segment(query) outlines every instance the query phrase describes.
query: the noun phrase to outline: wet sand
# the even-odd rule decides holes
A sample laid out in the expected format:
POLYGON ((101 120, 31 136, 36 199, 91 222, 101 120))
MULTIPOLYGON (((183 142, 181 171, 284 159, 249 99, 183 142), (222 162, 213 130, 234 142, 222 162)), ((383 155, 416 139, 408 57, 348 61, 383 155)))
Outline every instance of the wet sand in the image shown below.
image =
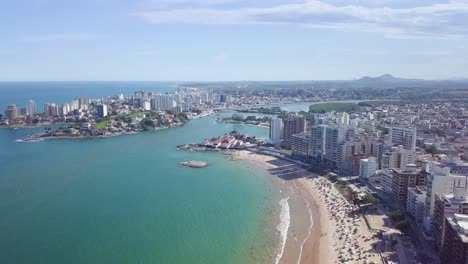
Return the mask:
MULTIPOLYGON (((281 234, 277 229, 278 235, 278 247, 272 263, 297 264, 334 263, 330 256, 331 251, 329 236, 322 236, 323 233, 329 232, 327 214, 322 212, 325 208, 307 177, 314 177, 318 176, 301 168, 301 167, 290 162, 268 156, 255 154, 248 151, 235 151, 231 153, 235 159, 245 163, 248 166, 265 173, 271 174, 274 185, 278 188, 281 193, 281 199, 287 199, 289 207, 289 225, 287 230, 287 234, 284 246, 284 250, 282 250, 282 241, 281 234)), ((275 220, 280 223, 279 217, 275 220)))

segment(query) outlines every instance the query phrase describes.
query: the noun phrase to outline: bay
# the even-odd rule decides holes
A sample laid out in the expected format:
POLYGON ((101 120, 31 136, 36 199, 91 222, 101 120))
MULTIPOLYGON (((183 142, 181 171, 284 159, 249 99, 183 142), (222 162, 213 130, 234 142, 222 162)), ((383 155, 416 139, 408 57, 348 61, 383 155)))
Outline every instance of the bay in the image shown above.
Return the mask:
MULTIPOLYGON (((206 138, 220 135, 235 130, 267 138, 268 129, 239 124, 222 124, 216 122, 217 115, 194 120, 182 127, 112 138, 89 140, 51 140, 32 143, 20 143, 15 141, 40 131, 44 128, 24 129, 0 129, 0 230, 0 263, 261 263, 270 260, 274 250, 273 225, 265 225, 264 217, 277 203, 277 194, 269 179, 219 153, 208 153, 177 151, 176 146, 180 144, 199 142, 206 138), (179 162, 188 160, 204 160, 210 165, 203 169, 191 169, 179 166, 179 162)), ((72 91, 54 98, 54 89, 46 91, 51 101, 74 97, 72 91)), ((1 90, 2 101, 13 101, 18 96, 1 90)), ((221 115, 232 115, 228 112, 221 115)))

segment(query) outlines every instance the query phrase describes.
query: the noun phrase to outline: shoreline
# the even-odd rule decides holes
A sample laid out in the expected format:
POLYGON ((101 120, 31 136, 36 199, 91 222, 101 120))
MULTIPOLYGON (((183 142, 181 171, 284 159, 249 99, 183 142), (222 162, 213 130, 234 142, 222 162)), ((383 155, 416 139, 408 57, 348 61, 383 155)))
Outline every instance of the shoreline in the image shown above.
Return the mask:
MULTIPOLYGON (((288 198, 290 213, 290 223, 286 236, 284 251, 275 243, 279 259, 276 263, 290 264, 345 263, 381 263, 382 260, 378 251, 376 251, 375 244, 381 241, 376 232, 368 227, 363 216, 357 206, 350 204, 340 193, 330 181, 323 177, 303 169, 297 164, 270 156, 254 153, 244 150, 238 151, 234 150, 231 155, 248 164, 269 176, 282 195, 281 199, 288 198)), ((276 215, 276 221, 283 218, 276 215)))
POLYGON ((230 154, 236 157, 236 159, 265 174, 271 179, 281 195, 278 205, 279 206, 278 215, 271 224, 276 230, 275 253, 272 257, 272 263, 295 264, 307 264, 330 263, 330 250, 328 250, 329 241, 325 238, 321 236, 323 229, 328 229, 326 215, 323 211, 324 208, 316 198, 314 189, 307 183, 307 179, 299 176, 308 177, 315 177, 316 175, 310 172, 301 170, 299 166, 287 161, 280 160, 274 157, 252 153, 244 150, 233 150, 230 154), (283 215, 288 211, 288 216, 283 215))

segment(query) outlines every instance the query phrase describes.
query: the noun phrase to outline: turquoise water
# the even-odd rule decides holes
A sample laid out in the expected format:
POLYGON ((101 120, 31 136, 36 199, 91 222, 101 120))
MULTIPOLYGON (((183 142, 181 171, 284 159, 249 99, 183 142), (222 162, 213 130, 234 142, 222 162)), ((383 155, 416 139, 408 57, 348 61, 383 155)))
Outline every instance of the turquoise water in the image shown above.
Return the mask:
POLYGON ((0 129, 0 251, 0 263, 240 263, 254 263, 265 262, 271 254, 271 227, 265 226, 263 218, 276 202, 274 189, 269 179, 248 169, 218 153, 194 153, 175 150, 176 145, 201 141, 206 137, 221 135, 235 129, 254 135, 266 137, 269 130, 248 125, 216 123, 216 115, 202 119, 194 120, 183 127, 106 139, 77 141, 67 140, 54 140, 31 143, 19 143, 15 141, 42 129, 0 129), (192 159, 207 161, 210 165, 202 170, 179 167, 178 162, 192 159))

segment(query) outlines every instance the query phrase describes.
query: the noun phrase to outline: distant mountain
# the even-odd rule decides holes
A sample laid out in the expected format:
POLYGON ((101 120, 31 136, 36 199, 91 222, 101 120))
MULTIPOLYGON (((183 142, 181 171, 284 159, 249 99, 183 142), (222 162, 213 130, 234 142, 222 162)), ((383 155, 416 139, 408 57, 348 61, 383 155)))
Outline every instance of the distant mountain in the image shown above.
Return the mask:
POLYGON ((377 77, 371 77, 367 76, 360 78, 362 79, 357 80, 357 82, 368 82, 372 83, 385 82, 409 82, 424 81, 426 80, 418 79, 406 79, 394 77, 393 75, 389 74, 385 74, 377 77))

